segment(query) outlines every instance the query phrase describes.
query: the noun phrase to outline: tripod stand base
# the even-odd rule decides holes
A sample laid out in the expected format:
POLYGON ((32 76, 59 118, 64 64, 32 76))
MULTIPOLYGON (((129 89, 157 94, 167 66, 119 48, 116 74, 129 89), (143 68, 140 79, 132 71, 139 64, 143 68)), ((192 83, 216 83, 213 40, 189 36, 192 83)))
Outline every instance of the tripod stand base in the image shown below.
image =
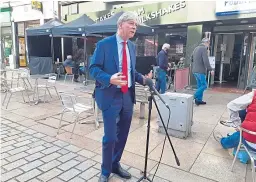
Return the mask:
POLYGON ((147 181, 151 182, 153 181, 148 178, 149 177, 144 177, 144 176, 140 178, 137 182, 143 181, 147 181))

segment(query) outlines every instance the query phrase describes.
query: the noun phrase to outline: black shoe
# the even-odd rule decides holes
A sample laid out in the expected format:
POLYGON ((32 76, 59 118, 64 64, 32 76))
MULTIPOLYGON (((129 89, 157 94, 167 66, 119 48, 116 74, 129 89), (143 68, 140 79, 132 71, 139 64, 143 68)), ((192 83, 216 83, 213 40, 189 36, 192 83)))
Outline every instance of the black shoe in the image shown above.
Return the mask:
POLYGON ((200 105, 199 101, 195 100, 195 103, 198 107, 200 105))
POLYGON ((118 167, 112 170, 112 173, 116 174, 122 178, 129 179, 131 179, 131 175, 128 171, 124 170, 120 165, 118 167))
POLYGON ((107 177, 103 175, 101 175, 99 179, 99 182, 108 182, 108 177, 107 177))
POLYGON ((198 106, 199 105, 205 105, 206 103, 207 102, 195 100, 195 104, 198 106))
POLYGON ((202 105, 205 105, 207 103, 203 101, 200 101, 201 106, 202 105))

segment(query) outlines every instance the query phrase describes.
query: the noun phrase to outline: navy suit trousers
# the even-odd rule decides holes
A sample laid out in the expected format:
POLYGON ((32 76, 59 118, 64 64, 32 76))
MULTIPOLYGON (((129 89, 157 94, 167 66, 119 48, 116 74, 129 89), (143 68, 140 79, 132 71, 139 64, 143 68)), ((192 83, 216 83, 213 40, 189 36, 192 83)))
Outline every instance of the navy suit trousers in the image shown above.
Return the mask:
POLYGON ((128 136, 131 123, 133 112, 132 91, 130 88, 126 94, 122 93, 121 90, 117 88, 115 94, 114 99, 111 105, 108 109, 102 111, 103 118, 104 124, 104 132, 102 152, 103 152, 102 157, 103 157, 102 168, 102 174, 108 177, 111 173, 113 169, 118 167, 128 136))

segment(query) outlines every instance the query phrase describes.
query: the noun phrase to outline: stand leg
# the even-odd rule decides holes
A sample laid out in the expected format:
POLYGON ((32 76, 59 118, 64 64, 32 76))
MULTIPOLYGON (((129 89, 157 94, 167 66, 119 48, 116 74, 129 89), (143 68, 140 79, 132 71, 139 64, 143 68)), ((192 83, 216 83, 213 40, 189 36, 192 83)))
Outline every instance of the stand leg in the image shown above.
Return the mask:
POLYGON ((148 119, 147 132, 146 147, 145 162, 144 170, 143 174, 143 178, 142 176, 138 181, 139 182, 145 180, 149 181, 151 182, 151 181, 147 176, 147 169, 148 153, 149 144, 150 128, 151 113, 152 107, 152 96, 149 96, 148 101, 149 101, 148 108, 149 106, 148 119))
POLYGON ((137 182, 143 181, 146 180, 150 182, 153 182, 147 176, 147 169, 148 153, 149 144, 150 128, 151 113, 152 107, 152 100, 153 100, 155 104, 160 117, 162 123, 164 127, 166 134, 166 135, 171 146, 174 154, 177 165, 180 166, 180 163, 178 158, 176 154, 173 146, 169 136, 165 125, 163 121, 163 119, 161 115, 158 107, 156 103, 156 101, 152 94, 152 92, 148 99, 149 103, 148 120, 147 133, 146 146, 145 163, 143 175, 137 182))
POLYGON ((160 119, 164 128, 166 135, 170 144, 175 157, 176 162, 179 167, 180 165, 180 163, 175 151, 173 146, 169 135, 166 127, 163 121, 163 119, 161 115, 155 99, 153 96, 152 98, 154 102, 160 117, 160 119))

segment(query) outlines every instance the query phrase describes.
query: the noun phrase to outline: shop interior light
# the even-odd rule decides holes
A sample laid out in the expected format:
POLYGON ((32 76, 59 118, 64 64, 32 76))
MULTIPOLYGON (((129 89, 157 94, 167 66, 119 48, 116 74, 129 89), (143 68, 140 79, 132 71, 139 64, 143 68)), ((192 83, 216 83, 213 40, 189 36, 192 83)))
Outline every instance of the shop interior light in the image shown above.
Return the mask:
POLYGON ((247 20, 243 20, 239 23, 248 23, 248 21, 247 20))
POLYGON ((224 24, 221 22, 216 22, 217 26, 218 25, 224 24))

